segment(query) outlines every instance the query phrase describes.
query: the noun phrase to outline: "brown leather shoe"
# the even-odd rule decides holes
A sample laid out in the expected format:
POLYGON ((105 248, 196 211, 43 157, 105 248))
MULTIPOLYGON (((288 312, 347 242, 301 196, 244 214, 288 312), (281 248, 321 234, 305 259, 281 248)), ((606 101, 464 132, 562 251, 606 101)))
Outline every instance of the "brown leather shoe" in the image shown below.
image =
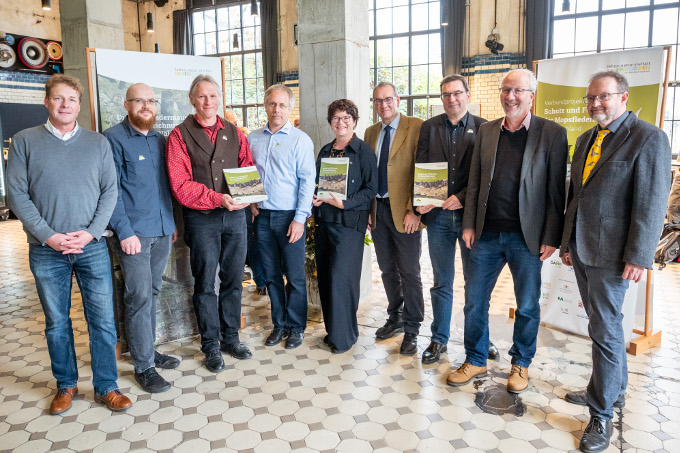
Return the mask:
POLYGON ((457 370, 449 374, 447 380, 447 384, 454 386, 461 386, 470 382, 473 378, 480 377, 485 377, 487 374, 487 366, 479 367, 472 365, 465 361, 457 370))
POLYGON ((78 392, 77 387, 72 388, 66 388, 58 389, 57 393, 51 403, 50 409, 50 413, 54 415, 60 414, 66 411, 71 408, 72 403, 72 399, 76 396, 78 392))
POLYGON ((511 371, 508 380, 507 386, 507 390, 512 393, 519 393, 525 390, 528 386, 528 369, 524 367, 517 365, 512 365, 511 371))
POLYGON ((105 404, 110 410, 115 411, 124 411, 129 408, 132 404, 132 402, 118 390, 114 390, 102 396, 95 396, 95 401, 99 403, 105 404))

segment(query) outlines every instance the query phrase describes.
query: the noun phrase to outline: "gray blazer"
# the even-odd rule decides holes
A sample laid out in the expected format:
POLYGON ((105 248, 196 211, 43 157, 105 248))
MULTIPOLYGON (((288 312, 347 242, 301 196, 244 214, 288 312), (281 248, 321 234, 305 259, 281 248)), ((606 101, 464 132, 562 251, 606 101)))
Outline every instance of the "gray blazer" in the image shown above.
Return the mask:
POLYGON ((572 166, 567 210, 561 246, 561 255, 568 251, 569 242, 574 234, 579 258, 586 265, 605 268, 622 269, 625 262, 652 269, 654 255, 664 221, 671 179, 671 150, 667 136, 662 130, 638 118, 634 113, 630 112, 610 141, 603 147, 602 155, 591 172, 586 183, 582 184, 583 170, 589 146, 597 132, 597 126, 583 133, 576 142, 572 166))
MULTIPOLYGON (((568 152, 567 134, 565 128, 552 121, 532 115, 522 163, 519 200, 520 220, 523 236, 531 253, 540 254, 540 245, 559 246, 563 226, 564 216, 566 176, 566 163, 568 152)), ((479 240, 484 226, 487 202, 494 172, 502 118, 481 125, 477 135, 468 183, 463 224, 463 228, 475 228, 475 237, 479 240)))

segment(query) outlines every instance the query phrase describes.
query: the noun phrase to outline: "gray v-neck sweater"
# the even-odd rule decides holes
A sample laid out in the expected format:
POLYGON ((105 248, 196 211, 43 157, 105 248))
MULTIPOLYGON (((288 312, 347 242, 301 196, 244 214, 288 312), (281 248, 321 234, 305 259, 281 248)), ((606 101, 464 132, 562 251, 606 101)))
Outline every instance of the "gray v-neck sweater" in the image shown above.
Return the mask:
POLYGON ((115 167, 109 142, 100 134, 81 128, 68 140, 61 140, 50 133, 43 124, 20 132, 14 137, 9 151, 7 171, 8 195, 9 206, 22 222, 29 242, 43 244, 54 234, 86 230, 98 241, 106 228, 116 203, 118 195, 115 167))

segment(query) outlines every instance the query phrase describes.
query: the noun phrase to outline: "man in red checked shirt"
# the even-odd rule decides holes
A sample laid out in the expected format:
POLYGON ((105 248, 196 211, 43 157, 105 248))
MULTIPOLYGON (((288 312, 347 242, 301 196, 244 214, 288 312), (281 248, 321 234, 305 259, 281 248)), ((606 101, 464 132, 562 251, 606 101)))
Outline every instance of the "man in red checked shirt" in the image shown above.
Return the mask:
POLYGON ((240 130, 217 115, 222 93, 216 81, 208 75, 198 75, 191 84, 189 98, 196 111, 195 115, 190 115, 170 133, 166 146, 166 160, 172 193, 183 207, 184 239, 190 249, 190 263, 195 282, 192 300, 201 337, 201 348, 205 355, 204 364, 209 371, 218 372, 225 368, 220 349, 238 359, 247 359, 253 356, 248 347, 239 341, 238 330, 240 326, 242 279, 246 255, 246 221, 244 209, 250 204, 236 202, 230 197, 222 169, 253 166, 249 142, 240 130), (220 281, 219 295, 215 295, 215 282, 218 265, 220 281))

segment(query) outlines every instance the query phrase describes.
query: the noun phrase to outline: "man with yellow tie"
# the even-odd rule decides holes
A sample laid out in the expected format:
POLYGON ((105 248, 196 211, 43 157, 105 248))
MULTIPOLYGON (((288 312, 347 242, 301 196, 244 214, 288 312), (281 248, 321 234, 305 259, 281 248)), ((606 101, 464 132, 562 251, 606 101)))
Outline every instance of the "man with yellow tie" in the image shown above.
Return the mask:
POLYGON ((571 178, 564 229, 560 251, 564 264, 573 266, 582 300, 589 318, 589 333, 592 340, 593 370, 587 390, 566 393, 565 401, 589 407, 591 417, 580 443, 580 450, 587 453, 600 452, 608 448, 612 432, 613 407, 624 407, 627 381, 627 361, 621 310, 629 281, 639 282, 646 268, 651 269, 656 246, 662 229, 670 185, 671 150, 667 136, 662 130, 637 118, 635 113, 627 111, 628 83, 625 76, 615 71, 601 71, 591 77, 584 100, 589 116, 598 124, 577 139, 571 170, 571 178))

